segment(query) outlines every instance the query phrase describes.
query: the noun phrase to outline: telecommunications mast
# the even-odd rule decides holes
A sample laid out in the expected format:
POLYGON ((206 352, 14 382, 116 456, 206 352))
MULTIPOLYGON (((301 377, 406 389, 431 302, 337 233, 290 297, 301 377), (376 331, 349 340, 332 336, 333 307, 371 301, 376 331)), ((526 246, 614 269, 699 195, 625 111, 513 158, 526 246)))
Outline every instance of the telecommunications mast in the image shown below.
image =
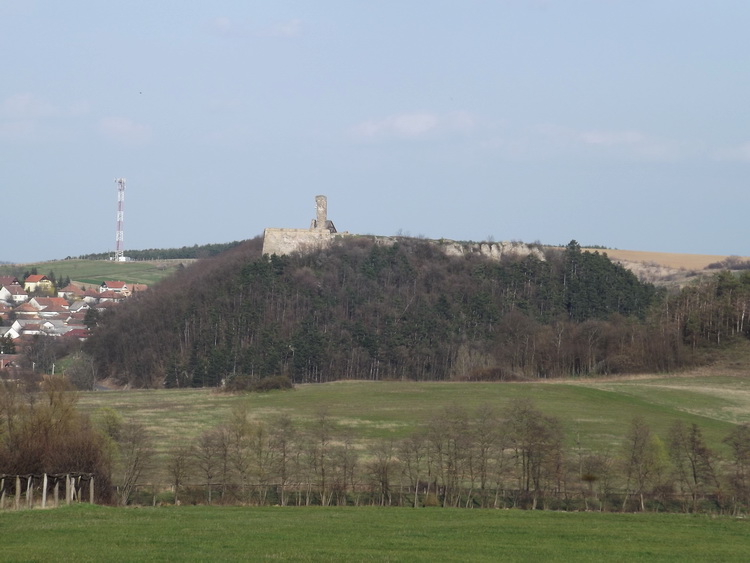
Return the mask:
POLYGON ((124 217, 125 178, 120 178, 114 180, 117 185, 118 195, 118 200, 116 222, 116 245, 114 259, 116 261, 125 261, 124 252, 123 225, 124 217))

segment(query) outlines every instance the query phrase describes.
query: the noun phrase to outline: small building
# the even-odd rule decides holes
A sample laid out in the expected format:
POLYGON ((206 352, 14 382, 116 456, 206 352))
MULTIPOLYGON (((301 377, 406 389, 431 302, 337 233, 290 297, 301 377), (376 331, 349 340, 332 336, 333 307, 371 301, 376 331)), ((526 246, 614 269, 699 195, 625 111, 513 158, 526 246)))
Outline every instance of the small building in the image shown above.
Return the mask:
POLYGON ((107 302, 113 302, 118 303, 123 301, 126 297, 124 294, 113 291, 104 291, 99 293, 99 304, 107 302))
POLYGON ((83 301, 91 305, 96 305, 99 301, 99 296, 100 296, 99 292, 89 287, 84 293, 83 297, 83 301))
POLYGON ((38 319, 40 310, 36 307, 34 307, 31 303, 27 302, 20 305, 16 307, 14 311, 17 318, 26 319, 38 319))
POLYGON ((63 298, 59 297, 34 297, 28 302, 40 311, 54 308, 58 310, 67 310, 69 306, 68 302, 63 298))
POLYGON ((29 298, 28 294, 20 284, 10 284, 8 285, 3 285, 0 289, 0 300, 13 304, 25 303, 29 298))
POLYGON ((86 328, 72 328, 64 334, 64 338, 72 339, 76 339, 80 341, 85 341, 90 335, 90 331, 86 328))
POLYGON ((81 300, 77 301, 70 305, 69 309, 70 313, 74 314, 80 312, 86 313, 84 312, 91 308, 90 304, 85 301, 81 300))
POLYGON ((130 295, 130 290, 125 282, 119 281, 105 281, 100 285, 99 292, 102 293, 109 292, 109 291, 126 296, 126 297, 130 295))
POLYGON ((24 281, 24 288, 27 293, 32 293, 37 291, 50 292, 53 287, 52 281, 44 275, 29 275, 24 281))
POLYGON ((82 299, 84 295, 84 291, 80 287, 72 283, 64 288, 60 289, 57 293, 58 297, 63 298, 69 301, 73 301, 82 299))
POLYGON ((14 285, 19 286, 20 284, 18 280, 15 276, 0 276, 0 286, 5 286, 14 285))

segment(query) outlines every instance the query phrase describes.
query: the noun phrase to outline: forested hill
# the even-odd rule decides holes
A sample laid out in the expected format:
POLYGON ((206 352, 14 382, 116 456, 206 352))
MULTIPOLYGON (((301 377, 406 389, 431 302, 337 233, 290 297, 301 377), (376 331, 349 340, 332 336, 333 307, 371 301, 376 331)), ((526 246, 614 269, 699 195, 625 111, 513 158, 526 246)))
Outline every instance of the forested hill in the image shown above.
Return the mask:
POLYGON ((574 241, 564 249, 547 250, 545 261, 532 256, 498 262, 479 257, 448 257, 428 241, 405 239, 391 246, 378 245, 368 236, 344 239, 330 248, 303 255, 260 257, 261 239, 250 240, 217 257, 200 261, 104 316, 86 348, 97 360, 100 376, 109 376, 124 384, 151 387, 212 386, 239 376, 287 375, 295 382, 319 382, 347 378, 430 380, 553 377, 576 373, 670 368, 680 361, 678 340, 646 321, 658 292, 653 286, 640 283, 631 273, 597 253, 582 252, 574 241))

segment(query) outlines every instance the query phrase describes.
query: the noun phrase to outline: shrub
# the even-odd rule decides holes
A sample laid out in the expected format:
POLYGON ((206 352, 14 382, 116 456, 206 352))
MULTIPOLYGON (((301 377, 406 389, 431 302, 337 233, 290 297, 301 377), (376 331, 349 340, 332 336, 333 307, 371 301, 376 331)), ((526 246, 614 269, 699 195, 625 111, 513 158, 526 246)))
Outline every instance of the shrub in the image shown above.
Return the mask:
POLYGON ((224 389, 228 392, 266 392, 274 390, 288 390, 293 389, 293 384, 288 376, 280 375, 267 377, 259 379, 244 375, 242 376, 237 376, 227 383, 224 389))

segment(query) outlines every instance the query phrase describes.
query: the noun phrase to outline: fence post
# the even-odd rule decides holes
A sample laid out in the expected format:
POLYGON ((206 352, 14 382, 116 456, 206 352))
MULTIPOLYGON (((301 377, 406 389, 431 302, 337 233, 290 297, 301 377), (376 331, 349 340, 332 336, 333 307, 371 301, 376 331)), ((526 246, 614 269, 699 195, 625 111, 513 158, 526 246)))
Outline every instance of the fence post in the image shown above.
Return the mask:
POLYGON ((30 475, 27 479, 26 500, 27 508, 33 508, 33 475, 30 475))
POLYGON ((95 492, 94 485, 94 475, 91 475, 89 483, 89 502, 90 504, 94 504, 95 495, 94 492, 95 492))
POLYGON ((17 511, 20 507, 20 503, 21 485, 20 475, 16 475, 16 480, 15 486, 16 484, 15 493, 15 508, 17 511))
POLYGON ((54 505, 56 509, 59 505, 59 477, 55 477, 54 494, 54 505))
POLYGON ((5 488, 5 478, 3 477, 0 481, 0 510, 3 510, 5 506, 5 495, 6 497, 5 488))
POLYGON ((46 473, 43 474, 42 493, 42 508, 46 508, 47 494, 48 477, 46 473))
POLYGON ((69 505, 71 502, 72 493, 71 488, 72 483, 71 482, 71 478, 69 474, 66 474, 65 479, 65 483, 66 491, 65 489, 66 499, 66 505, 69 505))

